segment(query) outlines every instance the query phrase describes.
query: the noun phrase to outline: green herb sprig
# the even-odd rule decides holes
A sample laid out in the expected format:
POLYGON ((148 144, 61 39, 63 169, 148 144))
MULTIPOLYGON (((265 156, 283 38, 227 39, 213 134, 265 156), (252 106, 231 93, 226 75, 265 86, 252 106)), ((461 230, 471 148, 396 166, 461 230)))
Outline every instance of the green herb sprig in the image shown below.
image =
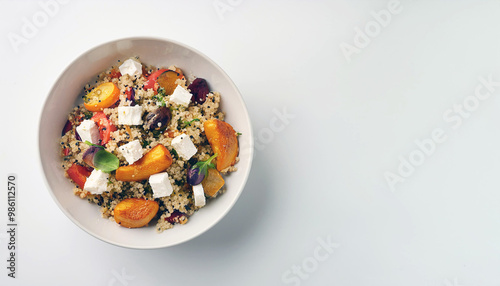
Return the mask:
POLYGON ((119 159, 113 154, 105 150, 103 146, 91 143, 88 140, 84 142, 88 145, 95 147, 100 148, 100 150, 96 152, 94 156, 93 161, 95 168, 102 171, 106 173, 109 173, 119 168, 119 159))
POLYGON ((208 172, 208 168, 210 168, 215 169, 216 167, 211 161, 219 155, 216 152, 215 154, 205 161, 201 161, 196 163, 192 168, 194 169, 198 168, 199 169, 199 173, 204 175, 205 176, 206 176, 208 172))
POLYGON ((165 91, 163 87, 162 89, 161 86, 158 90, 158 94, 154 96, 153 95, 153 99, 157 100, 159 104, 160 107, 166 106, 165 97, 167 96, 165 91))
POLYGON ((194 121, 198 122, 201 120, 197 118, 196 118, 190 121, 183 121, 184 128, 189 126, 194 122, 196 122, 194 121))

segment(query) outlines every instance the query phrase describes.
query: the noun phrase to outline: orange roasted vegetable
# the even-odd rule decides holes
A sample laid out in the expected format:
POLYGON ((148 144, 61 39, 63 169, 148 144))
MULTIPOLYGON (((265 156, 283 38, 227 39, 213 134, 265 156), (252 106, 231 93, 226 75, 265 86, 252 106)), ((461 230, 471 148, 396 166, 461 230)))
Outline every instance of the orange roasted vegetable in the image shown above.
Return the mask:
POLYGON ((176 82, 178 78, 179 79, 183 77, 183 75, 182 74, 172 70, 167 70, 158 76, 157 80, 158 84, 158 86, 164 88, 166 94, 169 95, 173 94, 174 91, 177 86, 176 82))
POLYGON ((209 167, 207 175, 203 180, 201 184, 202 184, 204 191, 204 192, 207 196, 212 197, 220 190, 225 183, 225 181, 217 170, 210 168, 209 167))
POLYGON ((214 152, 218 154, 216 161, 216 169, 220 171, 226 168, 235 164, 235 161, 238 154, 238 142, 236 133, 230 124, 220 120, 216 119, 211 119, 204 122, 204 127, 205 133, 210 144, 214 152))
POLYGON ((107 82, 100 85, 95 88, 89 93, 84 97, 84 105, 87 110, 94 112, 102 111, 103 109, 111 106, 119 100, 120 90, 117 85, 111 82, 107 82))
POLYGON ((153 218, 159 210, 159 205, 156 201, 136 198, 129 198, 124 200, 117 204, 114 210, 114 218, 116 222, 120 225, 124 227, 131 228, 139 228, 144 226, 148 224, 153 218))
POLYGON ((152 175, 163 171, 169 167, 172 163, 172 159, 171 155, 166 147, 160 144, 153 148, 140 159, 131 165, 119 167, 116 171, 116 179, 120 181, 138 181, 148 179, 150 175, 152 175))

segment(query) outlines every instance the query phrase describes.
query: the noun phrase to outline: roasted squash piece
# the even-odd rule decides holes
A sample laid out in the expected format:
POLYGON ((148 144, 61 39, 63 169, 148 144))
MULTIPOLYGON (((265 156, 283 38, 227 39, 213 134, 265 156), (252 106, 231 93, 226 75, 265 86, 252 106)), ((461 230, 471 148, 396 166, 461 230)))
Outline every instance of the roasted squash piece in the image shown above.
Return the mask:
POLYGON ((204 192, 207 196, 212 197, 220 190, 225 183, 225 181, 217 170, 210 168, 209 167, 207 175, 203 180, 201 184, 202 184, 204 191, 204 192))
POLYGON ((166 147, 160 144, 153 148, 140 159, 131 165, 119 167, 116 171, 116 176, 115 176, 118 181, 139 181, 147 179, 152 175, 163 171, 169 167, 172 163, 172 158, 170 153, 166 147))
POLYGON ((204 127, 205 133, 214 153, 219 154, 216 158, 216 169, 220 171, 226 168, 235 164, 235 161, 238 154, 238 142, 236 133, 230 124, 220 120, 216 119, 211 119, 204 122, 204 127))
POLYGON ((117 204, 114 210, 114 218, 116 222, 120 225, 124 227, 131 228, 139 228, 144 226, 148 224, 155 216, 159 209, 159 205, 156 201, 136 198, 129 198, 124 200, 117 204))
POLYGON ((84 96, 84 105, 87 110, 94 112, 102 111, 103 109, 111 106, 118 101, 120 95, 120 91, 119 87, 115 84, 111 82, 106 82, 94 88, 91 92, 84 96))
POLYGON ((184 76, 175 71, 171 70, 168 70, 159 75, 157 81, 158 85, 164 89, 167 95, 171 95, 174 91, 177 86, 176 81, 184 76))

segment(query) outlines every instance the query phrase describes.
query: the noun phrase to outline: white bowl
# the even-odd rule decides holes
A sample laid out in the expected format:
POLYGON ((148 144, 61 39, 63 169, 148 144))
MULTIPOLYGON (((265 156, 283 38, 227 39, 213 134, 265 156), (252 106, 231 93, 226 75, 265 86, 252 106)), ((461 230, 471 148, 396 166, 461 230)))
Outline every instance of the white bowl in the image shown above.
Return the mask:
POLYGON ((39 147, 40 159, 51 194, 63 212, 78 226, 95 237, 112 244, 124 247, 140 249, 151 249, 172 246, 189 240, 208 230, 226 215, 235 203, 243 190, 250 171, 253 154, 253 138, 251 124, 245 104, 237 88, 224 71, 205 55, 187 46, 170 40, 151 38, 127 38, 103 44, 86 52, 70 64, 55 83, 46 100, 41 114, 39 130, 39 147), (99 207, 75 196, 72 191, 73 185, 64 175, 61 162, 59 141, 63 127, 72 108, 80 103, 79 97, 85 84, 91 81, 97 75, 112 65, 116 65, 118 60, 126 59, 132 56, 139 56, 143 63, 160 67, 175 65, 181 68, 189 79, 192 75, 206 79, 212 90, 221 92, 221 108, 226 114, 226 121, 242 134, 239 138, 240 150, 238 170, 226 177, 227 191, 191 216, 187 224, 174 227, 159 234, 154 229, 155 222, 150 222, 152 226, 138 229, 129 229, 118 226, 116 223, 101 217, 99 207))

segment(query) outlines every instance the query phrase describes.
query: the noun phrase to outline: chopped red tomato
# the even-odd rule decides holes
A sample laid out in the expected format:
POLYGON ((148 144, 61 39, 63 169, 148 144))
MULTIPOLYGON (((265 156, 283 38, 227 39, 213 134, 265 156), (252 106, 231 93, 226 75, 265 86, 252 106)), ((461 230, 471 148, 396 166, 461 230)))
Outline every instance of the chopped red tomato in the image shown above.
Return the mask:
POLYGON ((101 144, 103 145, 107 143, 109 141, 110 137, 110 133, 117 130, 116 128, 104 113, 105 112, 99 111, 101 112, 96 112, 92 118, 90 119, 93 120, 98 126, 98 127, 100 134, 101 144))
POLYGON ((134 101, 135 93, 134 89, 131 87, 129 87, 125 92, 125 93, 127 100, 132 101, 134 101))
POLYGON ((110 77, 113 78, 117 78, 121 77, 121 75, 120 71, 116 69, 112 69, 110 73, 110 77))
POLYGON ((144 85, 144 89, 147 89, 154 88, 155 84, 157 83, 157 79, 159 75, 168 70, 166 69, 161 69, 152 73, 148 78, 148 79, 144 85))
POLYGON ((68 156, 71 152, 70 153, 71 149, 69 148, 65 148, 62 150, 63 156, 68 156))
POLYGON ((85 183, 88 177, 90 176, 91 172, 86 168, 82 166, 77 164, 73 164, 67 171, 68 176, 83 190, 84 188, 85 183))

